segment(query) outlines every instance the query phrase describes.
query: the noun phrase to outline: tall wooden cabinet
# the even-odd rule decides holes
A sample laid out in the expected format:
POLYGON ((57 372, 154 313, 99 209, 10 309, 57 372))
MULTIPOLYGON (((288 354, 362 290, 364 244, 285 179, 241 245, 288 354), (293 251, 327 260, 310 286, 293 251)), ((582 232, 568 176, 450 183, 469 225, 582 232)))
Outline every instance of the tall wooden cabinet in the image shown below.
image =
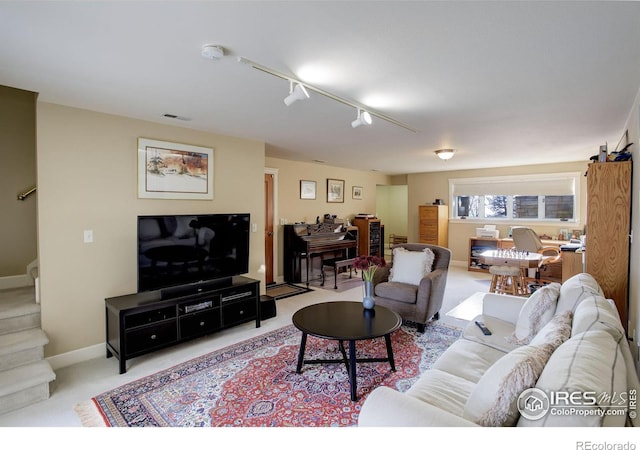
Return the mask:
POLYGON ((419 242, 444 247, 448 247, 448 205, 419 205, 419 242))
POLYGON ((384 228, 381 223, 380 219, 364 217, 355 217, 352 224, 358 228, 358 249, 359 255, 376 256, 383 256, 384 228))
POLYGON ((628 289, 630 242, 632 161, 618 162, 590 163, 587 172, 587 211, 585 260, 586 272, 592 274, 603 290, 606 297, 614 300, 623 324, 627 329, 628 309, 628 289))

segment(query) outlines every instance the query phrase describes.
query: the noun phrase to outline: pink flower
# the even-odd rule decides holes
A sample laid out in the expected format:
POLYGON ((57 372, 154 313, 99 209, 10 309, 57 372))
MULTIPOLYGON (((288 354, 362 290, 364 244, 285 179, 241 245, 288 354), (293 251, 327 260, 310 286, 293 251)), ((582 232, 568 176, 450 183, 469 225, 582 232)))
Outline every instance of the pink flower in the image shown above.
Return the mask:
POLYGON ((386 267, 386 262, 383 257, 377 256, 365 256, 363 255, 356 258, 354 262, 354 267, 362 271, 364 279, 368 281, 371 281, 376 270, 380 267, 386 267))

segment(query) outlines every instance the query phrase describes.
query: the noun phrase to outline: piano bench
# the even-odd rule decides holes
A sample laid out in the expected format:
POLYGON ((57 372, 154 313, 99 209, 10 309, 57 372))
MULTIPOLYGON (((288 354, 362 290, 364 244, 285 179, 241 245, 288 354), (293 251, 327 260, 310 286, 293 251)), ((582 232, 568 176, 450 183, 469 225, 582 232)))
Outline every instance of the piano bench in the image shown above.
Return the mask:
POLYGON ((321 286, 324 286, 326 276, 325 269, 330 267, 334 273, 334 289, 337 289, 337 276, 340 271, 347 268, 349 269, 349 278, 352 278, 352 268, 357 276, 357 270, 353 269, 353 265, 355 258, 349 259, 333 259, 323 260, 321 269, 322 275, 322 281, 321 286))

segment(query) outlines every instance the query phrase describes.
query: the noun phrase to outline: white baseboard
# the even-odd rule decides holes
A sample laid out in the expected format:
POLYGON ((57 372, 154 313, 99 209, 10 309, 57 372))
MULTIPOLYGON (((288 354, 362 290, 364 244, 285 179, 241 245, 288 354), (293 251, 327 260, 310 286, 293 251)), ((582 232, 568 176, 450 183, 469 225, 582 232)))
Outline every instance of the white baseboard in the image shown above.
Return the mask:
POLYGON ((54 370, 69 366, 92 359, 102 357, 106 357, 106 347, 105 343, 102 343, 69 352, 46 358, 53 370, 54 370))
POLYGON ((33 286, 33 278, 32 278, 25 274, 26 275, 18 275, 14 276, 0 277, 0 289, 10 289, 22 287, 33 286))

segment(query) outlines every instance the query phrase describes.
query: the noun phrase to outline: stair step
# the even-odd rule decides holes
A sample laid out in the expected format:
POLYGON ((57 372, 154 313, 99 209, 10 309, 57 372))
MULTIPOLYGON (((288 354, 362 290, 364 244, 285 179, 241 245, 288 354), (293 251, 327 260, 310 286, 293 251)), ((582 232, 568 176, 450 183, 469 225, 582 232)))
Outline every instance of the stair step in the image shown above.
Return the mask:
POLYGON ((49 383, 55 380, 55 374, 46 360, 42 360, 37 362, 26 365, 5 371, 0 373, 0 414, 20 408, 36 402, 44 400, 49 397, 49 383))
POLYGON ((50 341, 41 329, 35 328, 28 330, 4 335, 0 335, 0 372, 43 359, 44 355, 44 346, 50 341))
POLYGON ((35 312, 40 312, 40 305, 35 302, 35 291, 34 287, 21 287, 23 288, 6 289, 0 290, 0 319, 8 318, 27 314, 31 314, 35 312))
POLYGON ((33 328, 39 328, 41 324, 40 305, 35 302, 35 292, 33 287, 20 288, 0 290, 0 335, 3 335, 33 328))

